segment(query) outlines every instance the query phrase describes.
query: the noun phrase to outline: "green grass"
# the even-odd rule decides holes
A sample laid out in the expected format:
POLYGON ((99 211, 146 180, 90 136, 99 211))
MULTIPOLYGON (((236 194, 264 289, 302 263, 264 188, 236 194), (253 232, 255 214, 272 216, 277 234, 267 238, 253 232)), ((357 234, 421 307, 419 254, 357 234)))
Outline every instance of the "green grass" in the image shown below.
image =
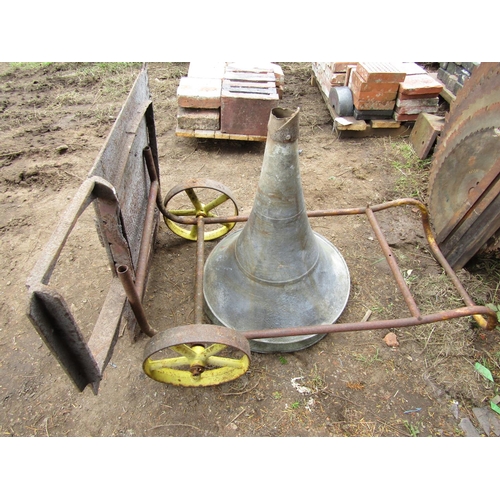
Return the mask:
POLYGON ((406 420, 403 422, 411 437, 417 437, 420 433, 419 426, 417 425, 415 425, 406 420))
POLYGON ((431 159, 419 159, 410 143, 405 140, 395 142, 391 142, 394 158, 391 164, 400 174, 395 186, 396 196, 403 198, 409 197, 424 201, 426 194, 428 180, 429 170, 431 163, 431 159))
POLYGON ((278 359, 279 359, 280 364, 284 365, 288 364, 288 360, 284 356, 280 355, 278 359))
POLYGON ((48 62, 11 62, 10 65, 12 69, 36 70, 42 68, 47 67, 53 64, 54 63, 48 62))
POLYGON ((371 364, 376 361, 380 362, 384 362, 383 361, 379 356, 379 350, 377 347, 375 355, 370 356, 366 356, 361 354, 357 354, 357 353, 353 354, 356 360, 364 363, 371 364))

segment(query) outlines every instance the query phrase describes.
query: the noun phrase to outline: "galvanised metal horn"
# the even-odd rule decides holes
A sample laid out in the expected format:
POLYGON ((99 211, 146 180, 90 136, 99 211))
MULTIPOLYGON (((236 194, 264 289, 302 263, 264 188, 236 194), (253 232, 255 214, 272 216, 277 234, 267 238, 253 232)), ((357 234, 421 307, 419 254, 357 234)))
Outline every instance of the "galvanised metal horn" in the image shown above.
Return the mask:
MULTIPOLYGON (((300 178, 298 145, 300 109, 294 110, 275 108, 270 115, 264 158, 255 201, 247 223, 242 230, 231 233, 220 242, 210 254, 205 264, 203 289, 206 313, 214 323, 240 331, 313 325, 334 323, 345 308, 349 294, 350 283, 349 272, 344 259, 334 245, 312 230, 307 216, 300 178)), ((252 352, 291 352, 306 348, 318 342, 324 334, 250 340, 252 352)))

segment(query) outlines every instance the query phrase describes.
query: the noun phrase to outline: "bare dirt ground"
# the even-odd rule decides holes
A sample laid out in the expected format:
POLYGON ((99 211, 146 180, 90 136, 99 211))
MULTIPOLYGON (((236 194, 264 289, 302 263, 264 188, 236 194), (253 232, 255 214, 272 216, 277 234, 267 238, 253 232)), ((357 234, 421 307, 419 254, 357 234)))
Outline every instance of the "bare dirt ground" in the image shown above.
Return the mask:
MULTIPOLYGON (((141 367, 145 336, 134 342, 124 334, 118 341, 96 397, 88 387, 82 394, 74 387, 27 319, 25 281, 68 203, 91 168, 140 69, 140 65, 56 64, 13 65, 0 63, 0 269, 0 436, 11 436, 463 436, 459 421, 466 416, 476 423, 472 408, 486 407, 496 388, 473 369, 477 360, 490 368, 497 381, 500 377, 500 333, 481 331, 468 319, 394 331, 400 346, 390 348, 384 341, 387 330, 330 335, 309 349, 289 354, 254 354, 249 372, 233 382, 210 388, 180 388, 154 382, 144 374, 141 367)), ((281 63, 285 75, 284 108, 301 108, 300 123, 301 175, 308 209, 360 207, 411 195, 425 201, 429 165, 415 160, 404 137, 340 138, 332 130, 332 120, 316 86, 311 85, 310 63, 281 63)), ((227 185, 235 195, 242 213, 250 213, 264 155, 264 143, 202 140, 176 137, 176 90, 180 77, 187 73, 188 63, 155 63, 148 66, 158 140, 163 195, 172 187, 193 177, 214 179, 227 185)), ((409 315, 366 219, 350 217, 311 220, 312 227, 335 244, 345 258, 351 277, 350 300, 339 322, 357 322, 370 310, 372 320, 409 315)), ((151 324, 160 331, 192 322, 195 245, 174 235, 161 220, 144 304, 151 324)), ((423 313, 460 306, 460 301, 426 247, 419 215, 406 208, 379 215, 383 228, 423 313)), ((83 217, 69 240, 53 278, 64 284, 70 304, 84 331, 90 331, 108 287, 110 271, 90 217, 83 217)), ((498 290, 500 267, 495 259, 487 255, 458 274, 477 304, 499 303, 498 290)))

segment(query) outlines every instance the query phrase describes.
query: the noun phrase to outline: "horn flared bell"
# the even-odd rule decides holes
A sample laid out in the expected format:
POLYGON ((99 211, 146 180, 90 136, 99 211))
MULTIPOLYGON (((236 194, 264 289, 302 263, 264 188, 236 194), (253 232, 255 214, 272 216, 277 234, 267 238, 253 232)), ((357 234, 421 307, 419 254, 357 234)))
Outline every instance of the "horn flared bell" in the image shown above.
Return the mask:
MULTIPOLYGON (((220 242, 210 254, 205 265, 203 290, 206 313, 213 323, 242 331, 335 323, 345 307, 349 295, 350 281, 348 268, 342 256, 333 244, 312 230, 307 215, 300 180, 298 145, 299 109, 294 111, 276 107, 271 113, 262 169, 255 201, 247 223, 242 230, 231 233, 220 242)), ((253 352, 292 352, 309 347, 325 337, 321 334, 250 340, 250 345, 253 352)))

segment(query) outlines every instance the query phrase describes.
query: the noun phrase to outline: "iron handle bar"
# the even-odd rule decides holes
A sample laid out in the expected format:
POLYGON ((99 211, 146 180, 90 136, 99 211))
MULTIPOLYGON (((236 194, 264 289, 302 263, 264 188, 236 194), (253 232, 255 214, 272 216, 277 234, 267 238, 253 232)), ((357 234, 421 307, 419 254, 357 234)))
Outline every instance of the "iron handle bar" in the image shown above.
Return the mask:
POLYGON ((466 307, 449 310, 422 316, 418 318, 414 317, 396 319, 365 321, 366 322, 340 323, 300 327, 283 328, 256 330, 239 332, 248 339, 257 339, 304 335, 337 333, 400 328, 416 326, 465 317, 485 314, 489 320, 485 322, 487 331, 494 329, 497 323, 495 312, 485 306, 475 306, 473 307, 466 307))

